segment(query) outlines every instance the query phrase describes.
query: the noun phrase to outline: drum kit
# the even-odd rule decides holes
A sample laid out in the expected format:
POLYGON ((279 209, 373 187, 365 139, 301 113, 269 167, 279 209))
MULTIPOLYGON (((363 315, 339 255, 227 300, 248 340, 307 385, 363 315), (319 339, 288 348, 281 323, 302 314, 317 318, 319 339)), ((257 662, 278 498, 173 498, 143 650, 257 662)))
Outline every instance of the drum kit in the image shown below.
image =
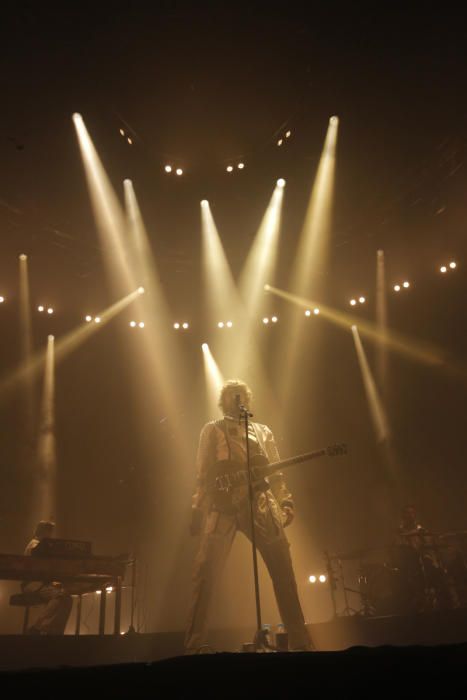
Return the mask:
MULTIPOLYGON (((396 544, 378 548, 326 555, 332 588, 337 589, 337 582, 340 577, 346 607, 341 615, 356 613, 365 616, 406 615, 429 611, 467 607, 467 531, 457 531, 438 534, 420 528, 410 531, 400 531, 396 544), (343 563, 347 561, 357 562, 356 573, 357 577, 356 588, 346 586, 343 563), (360 610, 353 610, 348 603, 348 592, 359 594, 361 604, 360 610), (333 573, 337 564, 340 572, 338 578, 333 573)), ((338 615, 333 594, 334 613, 338 615)))

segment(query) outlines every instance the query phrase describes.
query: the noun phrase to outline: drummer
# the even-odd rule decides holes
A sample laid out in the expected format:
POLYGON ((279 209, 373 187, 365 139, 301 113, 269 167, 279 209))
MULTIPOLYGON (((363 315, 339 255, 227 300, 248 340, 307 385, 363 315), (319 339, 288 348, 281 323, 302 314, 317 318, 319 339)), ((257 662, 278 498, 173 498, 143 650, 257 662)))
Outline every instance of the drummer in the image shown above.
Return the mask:
POLYGON ((398 530, 398 543, 401 547, 401 551, 405 551, 406 566, 408 578, 419 600, 419 609, 443 609, 457 607, 459 603, 453 586, 439 556, 439 545, 437 536, 422 526, 418 519, 414 504, 408 504, 401 510, 401 520, 398 530))

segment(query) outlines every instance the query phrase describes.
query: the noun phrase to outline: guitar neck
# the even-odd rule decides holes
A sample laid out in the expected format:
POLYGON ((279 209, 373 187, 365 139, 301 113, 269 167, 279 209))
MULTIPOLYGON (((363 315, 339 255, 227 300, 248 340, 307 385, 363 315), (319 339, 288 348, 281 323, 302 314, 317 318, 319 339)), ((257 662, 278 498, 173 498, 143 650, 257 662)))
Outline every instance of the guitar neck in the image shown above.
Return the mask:
POLYGON ((317 458, 324 456, 328 453, 325 447, 324 449, 317 450, 292 457, 268 464, 259 468, 262 472, 264 469, 264 476, 272 474, 280 469, 317 458))

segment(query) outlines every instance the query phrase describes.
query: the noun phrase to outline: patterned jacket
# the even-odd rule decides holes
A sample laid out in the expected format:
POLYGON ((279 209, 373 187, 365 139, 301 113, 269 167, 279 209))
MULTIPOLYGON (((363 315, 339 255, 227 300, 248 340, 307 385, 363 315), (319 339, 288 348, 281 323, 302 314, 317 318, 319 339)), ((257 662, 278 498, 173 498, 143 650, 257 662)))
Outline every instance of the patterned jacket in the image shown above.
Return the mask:
MULTIPOLYGON (((197 474, 197 488, 193 498, 193 506, 209 510, 211 506, 209 495, 206 489, 206 484, 208 473, 219 460, 231 460, 245 465, 246 459, 245 426, 229 416, 225 416, 220 420, 208 422, 201 430, 196 462, 197 474)), ((281 460, 279 454, 272 431, 265 425, 258 423, 249 423, 249 437, 250 455, 261 454, 265 455, 270 463, 281 460)), ((287 505, 293 509, 293 501, 281 471, 267 478, 271 490, 280 507, 287 505)))

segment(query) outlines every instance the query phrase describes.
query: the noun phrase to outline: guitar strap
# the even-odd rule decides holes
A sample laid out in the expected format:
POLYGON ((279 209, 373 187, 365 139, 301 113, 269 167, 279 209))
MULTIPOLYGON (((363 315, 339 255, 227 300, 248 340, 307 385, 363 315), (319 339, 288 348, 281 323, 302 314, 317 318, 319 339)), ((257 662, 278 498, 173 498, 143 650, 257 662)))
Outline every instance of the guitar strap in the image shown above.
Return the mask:
POLYGON ((225 418, 223 418, 215 421, 215 423, 216 427, 217 427, 223 431, 225 437, 228 450, 228 458, 230 462, 232 458, 231 445, 228 434, 228 431, 225 418))

